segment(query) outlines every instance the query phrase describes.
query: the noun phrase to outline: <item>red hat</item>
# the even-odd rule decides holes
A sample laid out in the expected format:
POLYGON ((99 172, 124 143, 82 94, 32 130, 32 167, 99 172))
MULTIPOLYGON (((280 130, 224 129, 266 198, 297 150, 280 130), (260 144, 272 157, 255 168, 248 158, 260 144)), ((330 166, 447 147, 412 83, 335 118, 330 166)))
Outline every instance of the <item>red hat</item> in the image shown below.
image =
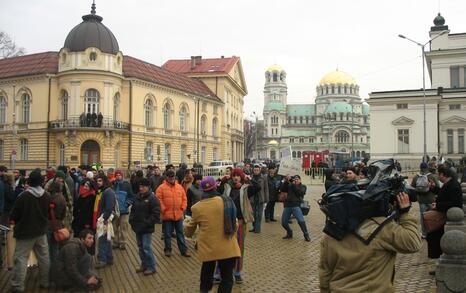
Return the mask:
POLYGON ((114 172, 115 176, 119 175, 123 176, 123 172, 121 170, 117 170, 114 172))
POLYGON ((245 179, 245 175, 242 169, 240 168, 234 168, 231 173, 232 178, 234 176, 240 176, 243 181, 245 179))

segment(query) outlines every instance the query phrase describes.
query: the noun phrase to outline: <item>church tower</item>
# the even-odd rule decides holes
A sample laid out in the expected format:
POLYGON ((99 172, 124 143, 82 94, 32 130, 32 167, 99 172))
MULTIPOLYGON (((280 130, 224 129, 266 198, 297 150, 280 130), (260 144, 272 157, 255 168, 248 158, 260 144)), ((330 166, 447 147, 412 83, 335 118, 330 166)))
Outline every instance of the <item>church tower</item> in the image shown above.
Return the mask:
POLYGON ((264 125, 267 132, 266 136, 269 141, 272 141, 275 137, 278 141, 280 139, 282 126, 286 123, 286 111, 287 95, 286 72, 278 65, 271 65, 265 73, 264 100, 264 108, 263 112, 264 120, 264 125))

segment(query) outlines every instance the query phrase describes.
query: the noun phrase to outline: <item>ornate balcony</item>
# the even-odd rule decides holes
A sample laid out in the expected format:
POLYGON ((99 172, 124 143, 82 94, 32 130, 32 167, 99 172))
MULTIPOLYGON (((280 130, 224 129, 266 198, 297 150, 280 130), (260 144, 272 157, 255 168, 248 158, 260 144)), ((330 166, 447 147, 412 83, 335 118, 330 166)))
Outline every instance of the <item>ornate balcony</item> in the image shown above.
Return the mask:
POLYGON ((54 120, 49 123, 49 129, 53 130, 68 129, 89 128, 93 129, 120 130, 129 130, 129 124, 125 122, 120 121, 106 120, 94 121, 90 121, 82 120, 78 118, 71 118, 73 119, 61 120, 54 120))

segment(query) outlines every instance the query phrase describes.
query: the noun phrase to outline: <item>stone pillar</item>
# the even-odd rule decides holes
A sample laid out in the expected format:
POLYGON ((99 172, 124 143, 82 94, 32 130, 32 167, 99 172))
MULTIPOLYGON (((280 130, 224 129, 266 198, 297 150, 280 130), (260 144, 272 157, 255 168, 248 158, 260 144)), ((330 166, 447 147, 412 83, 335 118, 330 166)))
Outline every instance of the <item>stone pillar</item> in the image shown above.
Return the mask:
POLYGON ((447 215, 447 223, 445 226, 445 233, 441 239, 441 246, 443 253, 440 258, 438 266, 436 270, 437 293, 456 292, 466 292, 466 264, 466 228, 464 220, 464 213, 462 209, 455 207, 448 210, 447 215))
POLYGON ((83 102, 81 96, 80 85, 81 81, 72 81, 71 84, 71 88, 69 100, 69 110, 68 108, 69 114, 69 119, 77 118, 81 115, 84 110, 84 107, 83 102))

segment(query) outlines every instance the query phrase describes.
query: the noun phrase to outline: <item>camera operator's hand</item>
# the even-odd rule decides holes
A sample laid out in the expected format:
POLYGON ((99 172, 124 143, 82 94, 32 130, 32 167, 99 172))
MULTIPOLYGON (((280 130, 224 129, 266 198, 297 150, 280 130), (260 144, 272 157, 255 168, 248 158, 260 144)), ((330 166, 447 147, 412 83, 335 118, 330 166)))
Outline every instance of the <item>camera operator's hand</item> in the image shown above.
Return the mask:
POLYGON ((398 194, 397 196, 397 200, 399 208, 399 209, 401 213, 409 211, 409 210, 411 206, 411 202, 410 202, 408 194, 404 192, 400 192, 399 196, 398 194))
POLYGON ((98 284, 98 280, 95 276, 91 276, 87 281, 88 286, 89 285, 93 284, 96 285, 98 284))

